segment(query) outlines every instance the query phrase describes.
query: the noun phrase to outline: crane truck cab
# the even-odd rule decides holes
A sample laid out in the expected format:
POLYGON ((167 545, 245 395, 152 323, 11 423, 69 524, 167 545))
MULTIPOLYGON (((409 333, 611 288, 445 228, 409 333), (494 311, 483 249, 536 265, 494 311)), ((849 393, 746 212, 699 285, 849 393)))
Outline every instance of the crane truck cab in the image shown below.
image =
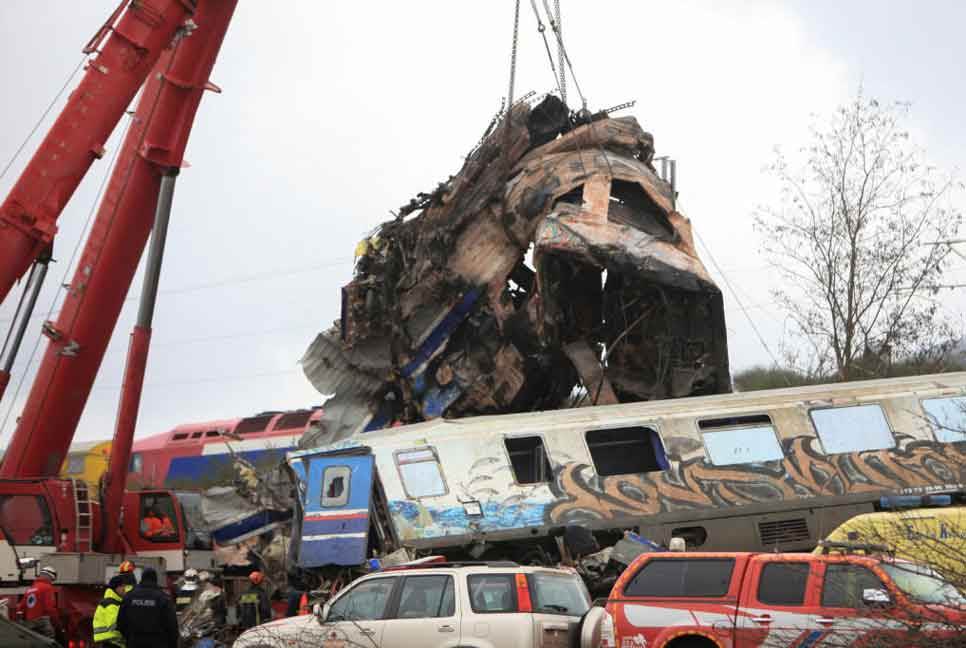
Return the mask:
MULTIPOLYGON (((26 559, 60 563, 61 583, 103 585, 107 574, 100 568, 70 568, 64 561, 82 560, 93 566, 90 554, 96 551, 108 530, 114 526, 103 519, 102 508, 89 491, 84 480, 60 479, 38 479, 34 480, 13 480, 0 482, 0 531, 4 539, 0 546, 0 581, 11 584, 33 579, 29 569, 25 574, 21 567, 26 559)), ((168 490, 125 492, 123 507, 118 525, 126 554, 136 555, 139 559, 156 559, 155 567, 168 572, 184 571, 187 559, 185 548, 186 524, 176 498, 168 490), (145 523, 150 511, 163 520, 160 532, 151 532, 145 523)), ((124 558, 124 554, 111 553, 104 556, 104 568, 116 567, 124 558)))

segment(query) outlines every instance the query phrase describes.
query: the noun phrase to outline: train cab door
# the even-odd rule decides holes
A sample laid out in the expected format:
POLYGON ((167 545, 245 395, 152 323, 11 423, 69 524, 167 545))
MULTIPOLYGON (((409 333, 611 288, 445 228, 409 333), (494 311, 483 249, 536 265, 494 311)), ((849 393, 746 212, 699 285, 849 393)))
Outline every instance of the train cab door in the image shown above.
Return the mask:
POLYGON ((302 514, 300 540, 298 551, 298 564, 303 567, 313 567, 331 564, 349 566, 363 564, 367 557, 369 528, 374 476, 374 458, 370 455, 327 454, 299 458, 292 467, 301 482, 300 487, 302 514))
POLYGON ((140 556, 165 558, 167 571, 180 571, 184 569, 184 521, 181 509, 172 493, 167 491, 125 492, 122 519, 123 533, 130 547, 140 556))

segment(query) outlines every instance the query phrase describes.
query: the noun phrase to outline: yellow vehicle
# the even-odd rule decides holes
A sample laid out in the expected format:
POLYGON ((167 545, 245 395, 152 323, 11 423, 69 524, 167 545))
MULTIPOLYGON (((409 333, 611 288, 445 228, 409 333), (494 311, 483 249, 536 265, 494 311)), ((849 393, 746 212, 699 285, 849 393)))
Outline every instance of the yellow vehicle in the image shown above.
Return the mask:
MULTIPOLYGON (((897 557, 928 564, 945 579, 966 592, 966 507, 954 506, 946 508, 923 508, 894 512, 878 512, 859 515, 843 523, 827 537, 826 543, 844 543, 882 545, 897 557)), ((821 546, 814 551, 818 554, 824 550, 821 546)))
POLYGON ((60 476, 67 478, 82 480, 86 481, 89 489, 92 494, 97 492, 98 485, 102 475, 106 472, 112 443, 110 440, 102 441, 81 442, 72 444, 60 472, 60 476))

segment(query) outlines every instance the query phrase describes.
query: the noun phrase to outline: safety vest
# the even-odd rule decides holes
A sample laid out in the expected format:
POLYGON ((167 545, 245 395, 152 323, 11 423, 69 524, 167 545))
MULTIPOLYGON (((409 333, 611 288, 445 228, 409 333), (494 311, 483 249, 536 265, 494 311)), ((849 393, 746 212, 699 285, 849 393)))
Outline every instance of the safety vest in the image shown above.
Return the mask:
POLYGON ((262 624, 259 592, 251 591, 243 594, 239 598, 239 602, 241 606, 251 606, 253 607, 255 626, 262 624))
POLYGON ((117 620, 122 597, 109 587, 105 592, 104 598, 98 605, 93 616, 93 637, 96 645, 108 641, 124 646, 124 638, 117 629, 117 620))

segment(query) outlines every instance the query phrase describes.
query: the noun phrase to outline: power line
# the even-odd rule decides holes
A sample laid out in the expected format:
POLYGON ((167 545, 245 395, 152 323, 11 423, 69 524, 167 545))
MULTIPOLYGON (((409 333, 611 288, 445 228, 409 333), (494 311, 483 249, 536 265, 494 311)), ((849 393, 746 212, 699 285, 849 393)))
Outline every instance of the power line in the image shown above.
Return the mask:
POLYGON ((15 161, 23 151, 30 140, 34 135, 42 124, 59 99, 87 60, 87 56, 84 55, 49 104, 28 134, 0 173, 0 180, 4 177, 15 161))
POLYGON ((776 367, 780 367, 778 360, 766 342, 757 325, 746 309, 735 288, 730 281, 717 262, 715 258, 699 233, 696 229, 694 233, 697 239, 704 249, 705 252, 731 292, 733 297, 738 304, 753 330, 762 346, 771 358, 776 367))

